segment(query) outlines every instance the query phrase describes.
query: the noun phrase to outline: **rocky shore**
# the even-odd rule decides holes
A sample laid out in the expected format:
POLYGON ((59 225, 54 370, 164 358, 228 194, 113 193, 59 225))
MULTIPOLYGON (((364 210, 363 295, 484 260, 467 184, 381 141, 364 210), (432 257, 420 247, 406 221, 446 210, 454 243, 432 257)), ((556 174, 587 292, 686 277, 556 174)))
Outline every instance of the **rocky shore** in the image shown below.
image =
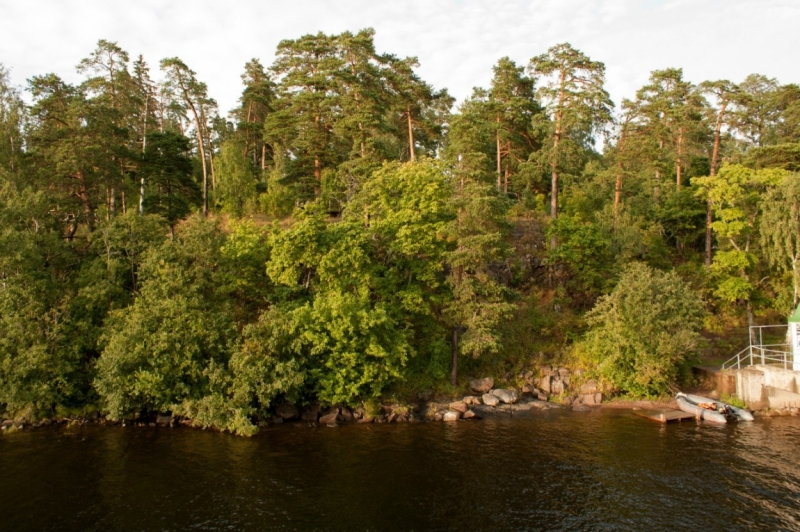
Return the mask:
POLYGON ((389 404, 372 411, 362 407, 351 409, 341 406, 321 410, 318 406, 309 406, 301 409, 294 405, 286 403, 276 406, 274 418, 259 422, 260 426, 296 421, 304 421, 329 426, 335 426, 341 423, 396 423, 434 421, 453 422, 461 420, 476 420, 488 417, 531 417, 534 413, 554 409, 570 408, 575 411, 587 411, 600 406, 605 397, 595 381, 589 379, 574 390, 570 386, 572 372, 566 368, 541 367, 538 375, 531 371, 521 374, 517 377, 525 383, 519 388, 495 388, 495 380, 490 377, 472 380, 469 384, 470 394, 462 397, 433 398, 431 392, 418 393, 418 402, 407 404, 389 404))
MULTIPOLYGON (((276 405, 273 417, 258 422, 259 427, 263 427, 292 422, 303 422, 331 427, 346 423, 379 423, 452 422, 496 417, 505 418, 518 418, 533 417, 544 411, 555 409, 568 409, 578 412, 588 412, 595 408, 614 409, 678 409, 675 399, 657 400, 608 400, 594 380, 582 380, 580 370, 572 371, 566 368, 545 366, 537 373, 527 371, 516 377, 525 384, 518 388, 496 387, 494 379, 489 377, 469 381, 469 395, 454 397, 433 397, 432 392, 419 392, 417 401, 403 404, 396 403, 350 408, 343 406, 323 408, 317 404, 301 407, 288 403, 276 405), (572 386, 573 379, 582 383, 578 386, 572 386)), ((55 425, 80 426, 90 423, 111 424, 126 426, 162 426, 193 425, 192 421, 163 414, 113 423, 105 420, 97 412, 87 416, 32 421, 22 418, 0 420, 0 432, 9 433, 21 430, 55 425)), ((765 417, 800 414, 799 408, 781 410, 756 411, 755 415, 765 417)))

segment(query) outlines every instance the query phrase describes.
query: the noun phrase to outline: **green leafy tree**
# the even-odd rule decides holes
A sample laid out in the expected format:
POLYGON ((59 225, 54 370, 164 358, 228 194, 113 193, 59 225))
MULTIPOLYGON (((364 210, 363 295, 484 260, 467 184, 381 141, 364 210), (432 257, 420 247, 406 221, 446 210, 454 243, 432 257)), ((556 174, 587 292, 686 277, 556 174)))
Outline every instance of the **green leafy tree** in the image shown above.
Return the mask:
POLYGON ((264 125, 268 115, 273 111, 273 101, 275 97, 275 87, 272 78, 257 59, 252 59, 245 66, 245 71, 241 76, 245 87, 240 98, 240 106, 231 112, 231 116, 236 120, 237 132, 243 143, 243 153, 245 158, 252 161, 253 166, 263 170, 267 167, 268 161, 272 156, 273 148, 264 141, 264 125))
POLYGON ((325 168, 335 166, 340 162, 336 147, 337 141, 333 134, 335 123, 335 113, 337 102, 333 74, 341 68, 341 60, 336 56, 334 39, 321 33, 317 35, 307 35, 295 40, 284 40, 279 43, 276 53, 276 59, 271 69, 277 83, 277 97, 275 101, 275 112, 270 114, 265 123, 266 140, 277 149, 293 152, 292 168, 287 172, 304 187, 308 177, 313 176, 311 187, 316 196, 321 192, 322 173, 325 168))
POLYGON ((34 192, 29 188, 19 189, 6 179, 5 171, 0 168, 0 409, 11 415, 25 415, 29 417, 52 416, 59 407, 79 407, 87 401, 85 369, 78 347, 80 341, 69 321, 69 307, 72 294, 67 283, 66 273, 75 267, 75 257, 62 237, 60 221, 50 211, 49 197, 42 192, 34 192))
POLYGON ((611 251, 612 242, 600 224, 584 220, 579 216, 562 216, 547 227, 548 236, 557 238, 559 245, 549 251, 547 258, 548 264, 558 266, 557 271, 568 276, 567 282, 570 293, 582 301, 592 301, 604 290, 606 282, 614 273, 615 267, 611 251))
POLYGON ((130 308, 112 311, 106 325, 103 352, 97 362, 97 376, 94 385, 110 418, 119 419, 138 413, 167 412, 193 417, 227 390, 226 365, 236 338, 236 330, 224 299, 217 296, 216 282, 220 274, 220 251, 225 237, 213 223, 194 219, 182 227, 175 238, 151 250, 140 269, 140 290, 130 308))
POLYGON ((648 84, 637 91, 637 106, 647 125, 649 135, 658 146, 656 156, 661 163, 661 171, 667 171, 671 165, 675 180, 678 192, 684 184, 683 176, 689 161, 690 154, 697 151, 704 132, 703 115, 705 103, 701 95, 692 84, 683 80, 683 69, 671 69, 652 71, 648 84))
POLYGON ((601 297, 587 318, 590 329, 576 350, 593 372, 620 391, 638 396, 652 396, 667 393, 683 370, 687 369, 699 345, 704 312, 703 302, 697 294, 674 273, 666 273, 652 269, 640 263, 633 263, 625 269, 615 289, 608 295, 601 297))
POLYGON ((506 56, 493 67, 494 74, 488 94, 488 101, 496 126, 495 140, 496 144, 497 188, 508 194, 511 176, 517 173, 520 165, 528 160, 530 154, 541 147, 541 141, 533 127, 534 118, 542 111, 535 98, 534 81, 523 74, 524 68, 518 66, 506 56))
POLYGON ((800 295, 800 181, 795 173, 784 177, 778 185, 768 190, 764 196, 760 226, 761 243, 765 255, 771 265, 783 271, 791 271, 793 284, 793 297, 792 308, 796 308, 800 295))
POLYGON ((777 185, 786 175, 785 171, 775 169, 753 170, 740 165, 724 165, 716 176, 694 178, 693 182, 698 188, 697 194, 704 199, 711 199, 716 217, 712 227, 721 248, 713 258, 711 270, 716 279, 715 296, 725 303, 744 302, 749 326, 754 324, 752 301, 757 285, 753 275, 758 258, 753 245, 758 244, 757 235, 765 188, 777 185))
POLYGON ((780 87, 777 80, 758 74, 750 74, 739 85, 739 92, 736 99, 736 108, 733 114, 737 130, 744 138, 746 145, 753 147, 762 147, 775 143, 775 136, 777 125, 781 115, 780 104, 780 87))
POLYGON ((218 188, 219 199, 225 211, 240 217, 249 211, 253 210, 256 194, 256 181, 249 161, 246 156, 245 143, 237 140, 227 140, 222 146, 220 154, 217 160, 218 188))
POLYGON ((53 74, 31 78, 29 83, 34 102, 31 110, 32 126, 26 144, 31 158, 32 172, 43 188, 48 188, 58 198, 59 208, 70 222, 70 236, 74 235, 81 218, 90 232, 95 227, 97 206, 108 205, 110 197, 106 194, 109 177, 118 175, 119 167, 112 158, 121 146, 101 102, 88 99, 82 88, 69 85, 53 74))
MULTIPOLYGON (((395 118, 389 121, 389 125, 394 128, 400 145, 405 145, 403 152, 407 152, 407 160, 414 161, 418 160, 417 151, 421 150, 423 154, 431 157, 435 156, 437 149, 442 146, 444 127, 454 100, 445 89, 438 91, 422 80, 414 70, 420 66, 416 57, 400 59, 393 56, 385 57, 387 65, 383 70, 387 80, 388 99, 395 118), (404 142, 398 139, 404 138, 404 142)), ((400 153, 397 159, 406 160, 406 153, 400 153)))

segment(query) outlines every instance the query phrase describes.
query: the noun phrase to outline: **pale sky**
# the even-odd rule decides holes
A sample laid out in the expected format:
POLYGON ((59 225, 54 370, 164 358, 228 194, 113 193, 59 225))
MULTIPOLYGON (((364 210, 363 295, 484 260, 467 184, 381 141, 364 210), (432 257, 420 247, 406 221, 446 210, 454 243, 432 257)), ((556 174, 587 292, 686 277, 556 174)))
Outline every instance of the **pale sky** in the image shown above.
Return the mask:
POLYGON ((608 89, 617 104, 645 83, 651 70, 673 67, 683 67, 686 80, 698 83, 706 79, 728 79, 737 82, 754 72, 777 78, 781 83, 800 83, 800 1, 796 0, 368 0, 223 1, 199 0, 0 0, 0 62, 10 69, 13 84, 24 85, 30 76, 54 72, 70 82, 81 81, 74 66, 91 52, 100 38, 116 42, 133 57, 142 53, 158 78, 158 63, 163 57, 178 56, 198 73, 224 113, 234 107, 242 89, 240 78, 245 62, 256 56, 269 67, 278 41, 317 32, 336 33, 375 27, 377 51, 420 58, 420 76, 437 88, 445 87, 461 102, 475 86, 488 86, 495 62, 505 55, 522 64, 557 43, 569 42, 595 60, 606 63, 608 89))

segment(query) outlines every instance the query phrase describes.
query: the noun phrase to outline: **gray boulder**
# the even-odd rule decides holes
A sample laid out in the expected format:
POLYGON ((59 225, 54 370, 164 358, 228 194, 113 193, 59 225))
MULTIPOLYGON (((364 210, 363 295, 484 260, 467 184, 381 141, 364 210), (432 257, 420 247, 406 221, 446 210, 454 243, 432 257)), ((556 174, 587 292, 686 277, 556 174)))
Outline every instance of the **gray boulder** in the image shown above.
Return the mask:
POLYGON ((493 407, 498 405, 500 403, 500 399, 496 396, 492 394, 487 393, 482 396, 482 400, 483 404, 489 406, 493 407))
POLYGON ((602 393, 592 393, 582 394, 580 397, 581 403, 586 405, 593 406, 600 405, 602 402, 602 393))
POLYGON ((490 393, 506 404, 512 404, 516 402, 519 398, 519 397, 516 391, 507 389, 495 389, 490 393))
POLYGON ((598 388, 597 384, 594 380, 590 380, 580 386, 580 393, 583 395, 590 394, 594 394, 598 392, 598 388))
POLYGON ((484 405, 474 406, 472 410, 481 418, 500 417, 511 417, 512 411, 510 410, 510 405, 503 405, 509 408, 505 409, 484 405))
POLYGON ((319 424, 324 424, 326 425, 336 423, 339 413, 339 409, 334 409, 323 415, 319 417, 319 424))
POLYGON ((475 393, 484 394, 488 392, 492 389, 494 385, 494 380, 490 377, 485 378, 470 381, 469 385, 471 390, 475 393))
POLYGON ((465 402, 461 401, 457 402, 453 402, 449 404, 449 409, 455 411, 459 412, 463 414, 467 411, 467 406, 465 402))
POLYGON ((459 420, 461 416, 461 412, 452 411, 452 410, 443 414, 443 418, 442 416, 443 421, 455 421, 459 420))

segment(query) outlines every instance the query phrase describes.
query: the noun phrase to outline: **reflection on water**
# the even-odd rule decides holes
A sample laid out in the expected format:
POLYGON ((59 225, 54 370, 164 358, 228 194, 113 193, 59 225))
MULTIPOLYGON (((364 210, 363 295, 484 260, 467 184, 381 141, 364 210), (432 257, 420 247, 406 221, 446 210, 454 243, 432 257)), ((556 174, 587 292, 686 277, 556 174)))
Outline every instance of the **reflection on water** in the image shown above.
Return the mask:
POLYGON ((301 424, 271 428, 250 439, 188 429, 99 427, 26 431, 0 437, 0 528, 11 530, 485 530, 534 529, 561 530, 800 530, 800 418, 778 418, 730 426, 691 423, 663 426, 623 412, 548 412, 537 419, 393 425, 357 425, 311 428, 301 424))

